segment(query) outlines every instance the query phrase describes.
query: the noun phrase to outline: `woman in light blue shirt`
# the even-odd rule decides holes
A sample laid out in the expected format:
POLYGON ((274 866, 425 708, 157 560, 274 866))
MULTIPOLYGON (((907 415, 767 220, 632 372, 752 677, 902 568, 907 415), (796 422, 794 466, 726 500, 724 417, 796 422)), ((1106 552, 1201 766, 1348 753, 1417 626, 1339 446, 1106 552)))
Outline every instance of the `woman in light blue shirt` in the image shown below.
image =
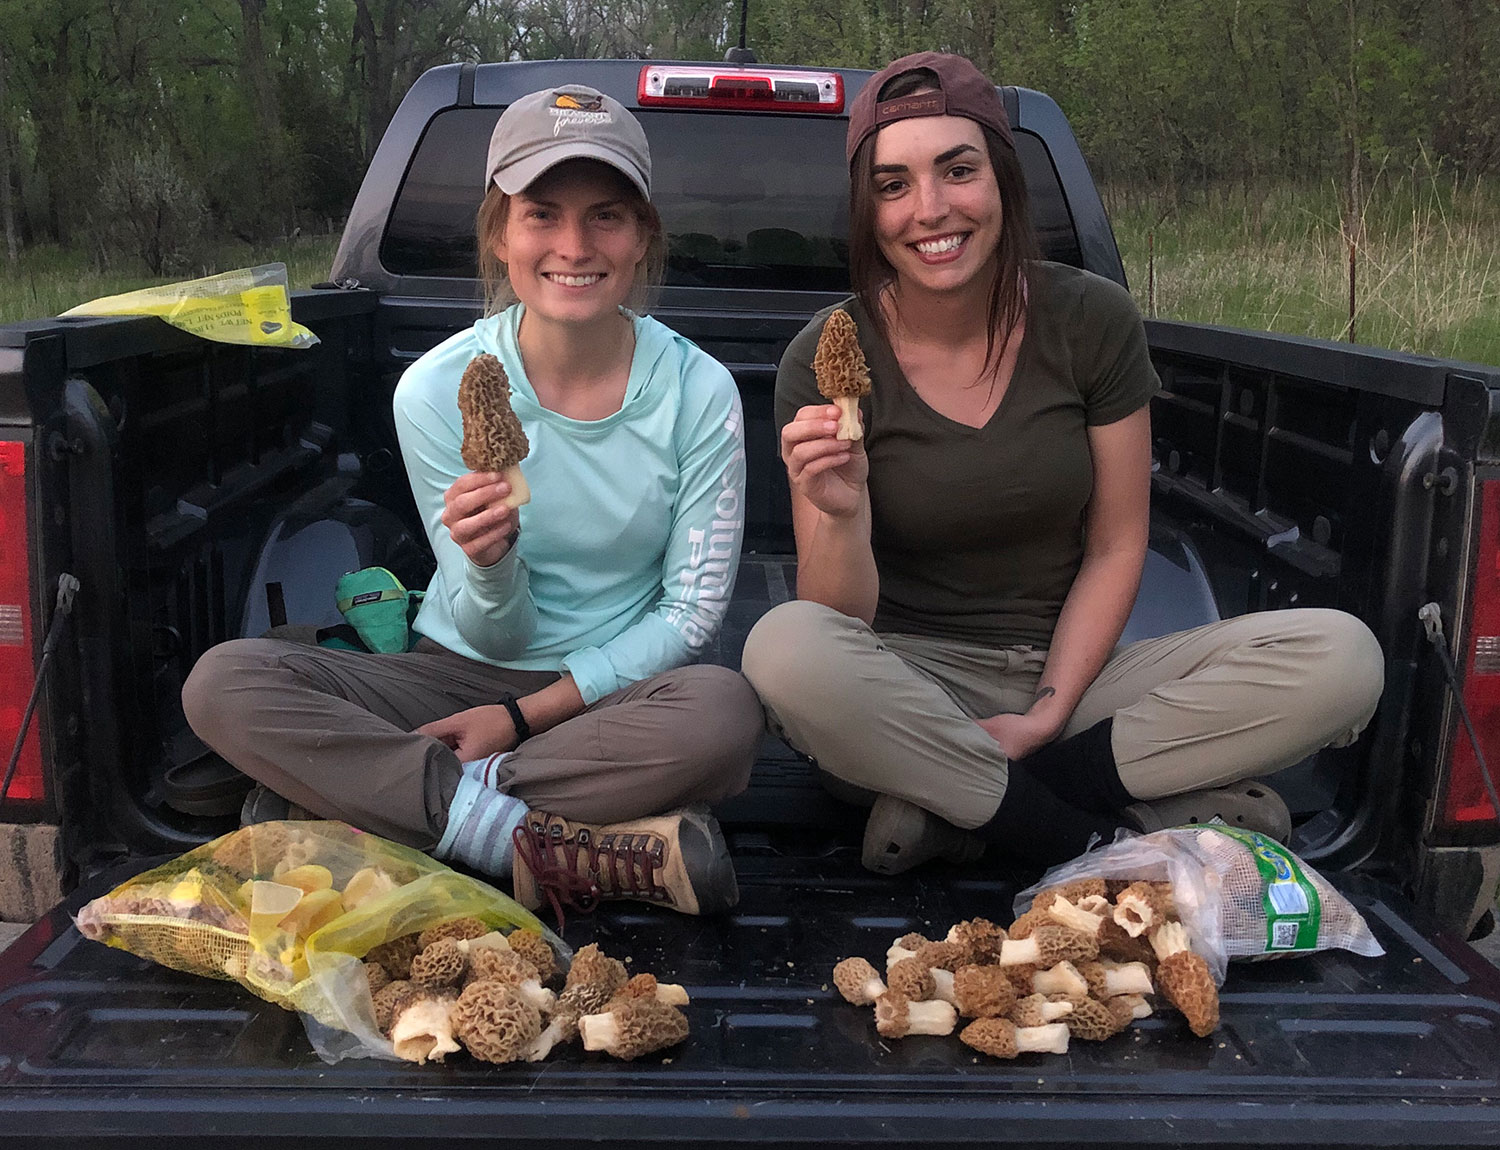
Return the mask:
POLYGON ((663 230, 649 199, 650 162, 644 133, 628 109, 590 88, 570 86, 531 94, 506 109, 491 139, 477 235, 488 300, 485 318, 426 353, 406 371, 394 395, 396 428, 412 489, 439 564, 413 627, 420 637, 412 651, 394 656, 312 649, 271 639, 235 641, 204 655, 184 691, 184 704, 198 735, 278 796, 512 882, 526 905, 631 896, 693 914, 726 909, 738 896, 722 834, 704 805, 743 789, 761 732, 760 704, 738 673, 694 663, 718 631, 732 592, 744 523, 743 421, 736 386, 724 367, 639 309, 662 264, 663 230), (496 356, 531 448, 522 464, 532 499, 514 510, 502 475, 470 472, 461 459, 460 377, 480 353, 496 356))

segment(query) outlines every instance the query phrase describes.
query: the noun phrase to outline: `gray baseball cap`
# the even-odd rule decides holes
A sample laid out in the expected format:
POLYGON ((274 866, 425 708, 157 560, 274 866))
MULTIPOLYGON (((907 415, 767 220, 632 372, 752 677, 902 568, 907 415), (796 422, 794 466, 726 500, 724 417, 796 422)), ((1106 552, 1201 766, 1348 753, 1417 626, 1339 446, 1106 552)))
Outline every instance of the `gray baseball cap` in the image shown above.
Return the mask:
POLYGON ((564 161, 577 158, 597 159, 621 171, 649 200, 651 164, 646 136, 637 119, 618 101, 588 86, 573 85, 530 93, 511 104, 499 118, 491 138, 486 168, 486 189, 492 182, 509 195, 521 192, 547 170, 564 161))

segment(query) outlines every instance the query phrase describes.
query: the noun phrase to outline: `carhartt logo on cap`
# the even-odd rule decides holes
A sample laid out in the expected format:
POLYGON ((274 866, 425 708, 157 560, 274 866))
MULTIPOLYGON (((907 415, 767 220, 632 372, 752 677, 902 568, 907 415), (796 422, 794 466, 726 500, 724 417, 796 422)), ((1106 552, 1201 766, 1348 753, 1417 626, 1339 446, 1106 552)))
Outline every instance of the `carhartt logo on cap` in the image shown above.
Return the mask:
POLYGON ((947 104, 945 93, 939 91, 918 93, 877 103, 875 118, 877 124, 884 124, 898 119, 946 114, 947 104))
POLYGON ((554 93, 553 104, 547 110, 554 118, 553 136, 557 136, 564 126, 586 126, 611 124, 615 121, 611 113, 603 109, 603 97, 599 95, 559 91, 554 93))

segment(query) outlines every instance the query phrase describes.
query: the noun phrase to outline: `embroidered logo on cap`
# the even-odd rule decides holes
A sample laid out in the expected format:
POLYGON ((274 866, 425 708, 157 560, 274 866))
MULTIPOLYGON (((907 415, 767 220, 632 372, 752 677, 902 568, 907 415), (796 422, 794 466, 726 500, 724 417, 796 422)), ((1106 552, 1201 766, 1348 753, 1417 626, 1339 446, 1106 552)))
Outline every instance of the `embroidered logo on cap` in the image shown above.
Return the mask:
POLYGON ((895 98, 878 103, 875 110, 876 124, 884 124, 895 120, 916 117, 942 115, 946 114, 946 97, 942 91, 917 93, 909 96, 895 98))
POLYGON ((603 96, 559 91, 554 93, 553 105, 547 109, 554 118, 553 136, 558 135, 564 125, 592 126, 614 123, 614 118, 611 113, 603 109, 603 96))

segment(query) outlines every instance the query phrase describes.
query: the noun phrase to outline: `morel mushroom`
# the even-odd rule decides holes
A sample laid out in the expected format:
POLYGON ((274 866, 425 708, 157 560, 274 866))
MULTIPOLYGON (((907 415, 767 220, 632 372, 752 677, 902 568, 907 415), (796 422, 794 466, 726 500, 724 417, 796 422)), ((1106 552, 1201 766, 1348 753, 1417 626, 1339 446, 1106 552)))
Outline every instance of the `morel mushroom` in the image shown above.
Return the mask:
POLYGON ((410 966, 410 981, 426 987, 455 986, 463 980, 470 961, 453 937, 439 939, 426 947, 412 959, 410 966))
POLYGON ((560 971, 555 954, 541 934, 525 928, 513 930, 506 940, 511 949, 529 962, 536 969, 538 977, 544 983, 560 971))
MULTIPOLYGON (((468 976, 465 985, 482 981, 499 981, 509 984, 536 1009, 549 1014, 556 1006, 557 994, 541 985, 535 968, 517 953, 508 949, 480 948, 472 951, 468 958, 468 976)), ((413 962, 413 976, 415 980, 418 963, 422 956, 413 962)))
POLYGON ((886 966, 887 972, 898 962, 906 959, 915 957, 918 949, 931 941, 916 932, 911 932, 895 940, 887 950, 886 955, 886 966))
POLYGON ((502 502, 507 507, 516 508, 530 501, 530 488, 519 465, 529 452, 529 443, 519 418, 511 408, 509 380, 498 358, 490 354, 481 354, 473 359, 463 373, 458 392, 458 402, 464 430, 461 453, 465 466, 476 472, 497 472, 511 485, 511 492, 502 502))
POLYGON ((887 991, 887 987, 873 966, 863 958, 851 957, 841 961, 834 967, 833 978, 835 987, 845 1000, 854 1005, 866 1005, 872 1003, 887 991))
POLYGON ((1074 1008, 1074 1000, 1063 998, 1053 1000, 1037 992, 1018 999, 1007 1014, 1011 1021, 1018 1027, 1036 1027, 1050 1024, 1066 1017, 1074 1008))
POLYGON ((434 943, 445 939, 460 940, 471 940, 491 933, 491 928, 480 920, 469 915, 436 924, 422 931, 417 937, 419 951, 424 950, 434 943))
POLYGON ((1094 961, 1080 961, 1075 964, 1076 968, 1088 982, 1091 995, 1103 1001, 1119 995, 1130 994, 1144 995, 1154 993, 1150 973, 1145 964, 1137 962, 1121 964, 1102 960, 1094 961))
POLYGON ((1205 1037, 1217 1028, 1219 1020, 1219 1000, 1217 988, 1205 960, 1190 950, 1185 928, 1178 922, 1165 922, 1152 934, 1151 940, 1158 956, 1157 983, 1165 997, 1184 1015, 1195 1035, 1205 1037))
POLYGON ((451 1012, 459 994, 451 988, 433 989, 415 986, 412 990, 394 1005, 390 1034, 393 1049, 397 1056, 405 1060, 424 1063, 429 1060, 443 1060, 446 1054, 458 1051, 460 1047, 454 1036, 451 1012))
POLYGON ((1113 916, 1116 923, 1132 937, 1138 937, 1166 921, 1166 900, 1158 884, 1143 881, 1134 883, 1118 895, 1113 916))
POLYGON ((911 1001, 922 1001, 934 998, 937 990, 934 974, 938 973, 922 963, 918 957, 912 957, 898 962, 890 968, 887 978, 889 988, 911 1001))
POLYGON ((1034 964, 1049 967, 1068 960, 1097 958, 1098 945, 1096 940, 1067 927, 1050 924, 1038 927, 1029 937, 1019 940, 1012 938, 1002 945, 1001 965, 1034 964))
POLYGON ((871 392, 871 381, 866 359, 858 342, 856 325, 848 312, 838 308, 830 314, 821 332, 812 363, 818 389, 821 395, 836 404, 841 410, 835 437, 839 440, 852 441, 863 439, 863 434, 858 415, 858 400, 871 392))
POLYGON ((1086 997, 1089 989, 1087 981, 1071 962, 1063 961, 1048 969, 1036 971, 1031 980, 1033 990, 1046 995, 1061 994, 1074 999, 1086 997))
POLYGON ((954 925, 948 932, 946 941, 962 948, 964 952, 965 964, 990 965, 998 963, 1002 945, 1008 938, 1007 931, 985 918, 974 918, 954 925))
POLYGON ((620 998, 613 1001, 606 1012, 583 1016, 579 1021, 579 1030, 586 1050, 603 1051, 621 1060, 630 1060, 674 1045, 685 1039, 688 1033, 688 1021, 680 1010, 651 998, 620 998))
POLYGON ((389 1034, 393 1020, 396 1006, 404 1002, 411 991, 417 989, 416 984, 406 980, 396 980, 388 983, 372 995, 375 1022, 382 1033, 389 1034))
POLYGON ((971 964, 961 967, 954 975, 954 1003, 960 1015, 970 1018, 1005 1016, 1016 1002, 1016 992, 1004 970, 996 966, 971 964))
POLYGON ((632 976, 620 990, 612 997, 611 1002, 623 998, 652 998, 661 1003, 673 1006, 687 1005, 690 999, 684 987, 679 984, 663 984, 652 974, 643 972, 632 976))
POLYGON ((398 981, 409 980, 411 961, 423 949, 416 934, 406 934, 372 947, 365 956, 366 961, 377 963, 384 968, 393 980, 398 981))
POLYGON ((983 1018, 970 1023, 959 1034, 960 1040, 972 1048, 997 1058, 1012 1059, 1022 1053, 1031 1052, 1062 1054, 1067 1052, 1069 1031, 1065 1025, 1056 1023, 1035 1027, 1018 1027, 1007 1019, 997 1018, 983 1018))
POLYGON ((939 1000, 912 1002, 898 992, 889 991, 875 1001, 876 1029, 883 1037, 898 1038, 913 1034, 942 1035, 951 1034, 957 1023, 957 1013, 952 1004, 939 1000))
POLYGON ((502 982, 482 981, 467 985, 453 1006, 451 1014, 455 1036, 474 1057, 488 1062, 501 1063, 515 1061, 524 1057, 541 1030, 540 1014, 514 987, 502 982))
POLYGON ((1084 998, 1073 1003, 1073 1008, 1063 1020, 1073 1036, 1086 1041, 1104 1041, 1123 1030, 1130 1020, 1128 1012, 1123 1019, 1103 1003, 1093 998, 1084 998))
POLYGON ((576 1008, 580 1016, 601 1011, 628 980, 629 976, 623 964, 617 960, 604 955, 597 945, 591 943, 579 949, 571 963, 562 993, 559 997, 559 1007, 565 1005, 576 1008))
POLYGON ((372 997, 391 982, 390 974, 379 964, 366 961, 363 965, 372 997))

